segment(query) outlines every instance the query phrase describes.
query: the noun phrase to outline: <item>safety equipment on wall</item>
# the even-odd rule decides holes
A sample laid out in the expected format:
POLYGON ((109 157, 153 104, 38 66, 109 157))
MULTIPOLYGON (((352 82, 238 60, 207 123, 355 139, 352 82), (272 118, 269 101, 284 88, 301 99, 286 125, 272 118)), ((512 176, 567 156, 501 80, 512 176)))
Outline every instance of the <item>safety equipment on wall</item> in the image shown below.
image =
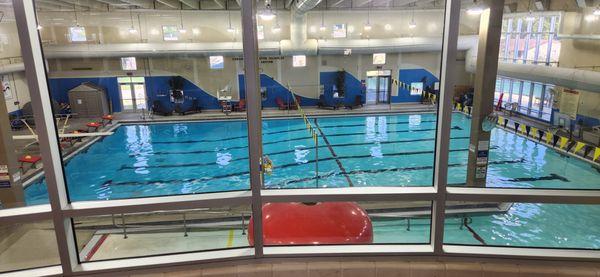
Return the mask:
POLYGON ((496 113, 492 113, 488 115, 483 119, 481 127, 483 131, 488 132, 490 132, 496 125, 497 120, 498 122, 498 116, 496 113))

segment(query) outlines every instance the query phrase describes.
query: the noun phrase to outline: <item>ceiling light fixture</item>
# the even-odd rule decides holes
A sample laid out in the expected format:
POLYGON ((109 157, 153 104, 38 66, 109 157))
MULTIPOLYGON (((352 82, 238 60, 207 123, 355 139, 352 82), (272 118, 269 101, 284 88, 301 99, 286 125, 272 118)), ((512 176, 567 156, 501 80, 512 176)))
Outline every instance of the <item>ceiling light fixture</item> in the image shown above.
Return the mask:
POLYGON ((474 1, 473 5, 469 8, 467 9, 467 13, 470 15, 478 15, 482 14, 484 10, 484 6, 476 1, 477 0, 474 0, 474 1))
POLYGON ((415 6, 414 8, 413 6, 411 19, 408 24, 409 29, 413 29, 417 27, 417 25, 414 18, 415 18, 415 6))
POLYGON ((390 31, 392 28, 393 27, 389 24, 385 24, 384 28, 386 31, 390 31))
POLYGON ((535 21, 536 17, 533 14, 531 8, 531 1, 529 1, 528 4, 528 9, 529 11, 527 16, 526 17, 526 21, 532 22, 535 21))
POLYGON ((259 13, 259 17, 263 20, 268 21, 273 20, 276 16, 272 9, 271 2, 270 0, 266 0, 265 3, 265 10, 259 13))
POLYGON ((37 26, 37 30, 42 30, 43 28, 43 26, 38 24, 37 26))
POLYGON ((184 34, 188 31, 184 28, 183 21, 183 16, 181 8, 180 10, 180 25, 179 32, 182 34, 184 34))
POLYGON ((319 28, 320 31, 325 31, 327 29, 324 23, 324 11, 322 11, 321 16, 321 24, 319 28))
POLYGON ((128 32, 131 34, 133 34, 137 33, 137 31, 134 27, 134 23, 133 18, 132 10, 130 7, 130 15, 131 25, 129 29, 128 28, 128 32))
POLYGON ((371 24, 370 23, 370 12, 372 1, 370 1, 369 4, 369 8, 367 12, 367 20, 365 24, 364 25, 363 29, 366 31, 370 31, 372 28, 371 24))
POLYGON ((600 4, 599 6, 595 8, 592 14, 596 16, 600 16, 600 4))
POLYGON ((231 20, 231 13, 229 10, 228 16, 228 20, 229 26, 228 24, 227 32, 232 33, 236 32, 234 31, 236 30, 232 27, 231 20))

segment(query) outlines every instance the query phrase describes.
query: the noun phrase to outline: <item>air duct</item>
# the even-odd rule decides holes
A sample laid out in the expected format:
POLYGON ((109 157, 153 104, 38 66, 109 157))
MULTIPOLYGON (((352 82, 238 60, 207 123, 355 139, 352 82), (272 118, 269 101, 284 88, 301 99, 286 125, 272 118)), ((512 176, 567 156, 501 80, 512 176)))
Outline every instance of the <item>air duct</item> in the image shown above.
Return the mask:
POLYGON ((14 63, 16 64, 12 64, 2 65, 0 67, 0 75, 8 74, 10 73, 21 72, 25 70, 24 64, 22 63, 14 63))
POLYGON ((290 40, 282 40, 280 44, 281 54, 284 55, 303 54, 308 55, 317 55, 318 43, 315 39, 308 40, 307 19, 307 12, 316 7, 322 0, 300 0, 293 3, 291 10, 290 33, 290 40))

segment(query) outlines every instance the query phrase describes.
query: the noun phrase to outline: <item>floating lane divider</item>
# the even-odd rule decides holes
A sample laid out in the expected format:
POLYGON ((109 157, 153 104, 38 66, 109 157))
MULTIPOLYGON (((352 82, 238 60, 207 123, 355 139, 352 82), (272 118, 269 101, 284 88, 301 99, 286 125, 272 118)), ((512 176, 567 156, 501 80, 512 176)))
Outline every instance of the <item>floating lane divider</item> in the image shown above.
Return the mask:
MULTIPOLYGON (((298 110, 300 115, 304 122, 307 130, 311 136, 314 142, 315 146, 315 187, 318 188, 319 176, 319 170, 318 166, 319 162, 319 152, 318 137, 317 133, 315 129, 312 125, 305 112, 302 108, 300 104, 297 99, 297 95, 293 92, 291 86, 288 81, 287 87, 288 85, 288 91, 290 91, 292 95, 292 98, 298 110)), ((315 125, 317 121, 315 117, 315 125)), ((335 155, 332 151, 332 153, 335 158, 335 155)))
POLYGON ((543 143, 555 149, 597 164, 600 157, 600 147, 588 144, 584 142, 575 140, 571 138, 555 134, 550 130, 543 130, 512 120, 512 125, 509 124, 511 120, 499 115, 497 124, 505 129, 512 129, 517 134, 519 134, 527 138, 531 138, 538 141, 539 143, 543 143))

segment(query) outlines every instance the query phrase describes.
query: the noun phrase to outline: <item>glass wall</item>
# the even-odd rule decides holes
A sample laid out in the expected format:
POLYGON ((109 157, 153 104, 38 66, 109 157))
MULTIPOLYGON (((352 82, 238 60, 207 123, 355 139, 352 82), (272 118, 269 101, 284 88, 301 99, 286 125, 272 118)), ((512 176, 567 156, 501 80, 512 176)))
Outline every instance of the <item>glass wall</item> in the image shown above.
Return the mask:
POLYGON ((536 83, 512 78, 498 77, 496 83, 496 88, 494 96, 494 106, 498 106, 500 97, 502 96, 502 101, 500 105, 503 109, 518 113, 530 117, 548 122, 551 120, 552 113, 553 97, 552 91, 555 85, 536 83))
POLYGON ((481 17, 459 1, 408 4, 367 1, 360 7, 328 1, 310 1, 289 5, 284 1, 241 1, 243 9, 234 1, 128 1, 126 5, 94 0, 66 4, 37 1, 15 1, 15 17, 21 35, 39 34, 42 50, 29 43, 22 46, 33 103, 54 125, 37 124, 27 139, 36 139, 50 162, 44 166, 46 175, 32 174, 23 199, 31 206, 16 205, 0 210, 2 272, 35 268, 61 270, 63 275, 110 274, 118 271, 239 259, 335 255, 479 255, 538 259, 565 255, 556 249, 573 249, 568 259, 597 259, 597 213, 600 185, 594 155, 599 148, 577 141, 546 124, 555 105, 553 86, 497 76, 495 69, 479 69, 474 77, 460 61, 469 51, 446 42, 469 45, 481 19, 498 18, 486 34, 503 40, 506 49, 484 44, 479 56, 499 52, 508 61, 525 63, 545 50, 546 64, 550 62, 558 18, 546 14, 532 21, 522 16, 508 16, 499 29, 503 5, 489 0, 491 16, 481 17), (68 125, 45 104, 54 101, 70 109, 68 125), (542 121, 524 121, 493 109, 512 103, 513 111, 542 121), (508 254, 491 246, 515 246, 508 254), (557 226, 564 220, 569 228, 557 226))

